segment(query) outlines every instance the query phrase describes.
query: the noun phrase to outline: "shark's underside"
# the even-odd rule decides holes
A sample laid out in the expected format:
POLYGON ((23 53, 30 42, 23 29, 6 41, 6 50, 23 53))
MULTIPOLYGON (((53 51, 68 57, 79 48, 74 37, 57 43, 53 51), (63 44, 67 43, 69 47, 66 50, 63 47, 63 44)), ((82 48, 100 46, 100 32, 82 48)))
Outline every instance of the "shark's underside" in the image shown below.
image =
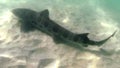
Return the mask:
POLYGON ((22 8, 16 8, 18 9, 14 9, 12 10, 13 14, 15 14, 19 19, 21 23, 21 30, 25 32, 28 32, 36 29, 41 31, 51 36, 56 41, 54 42, 59 42, 63 43, 67 42, 69 43, 70 41, 70 44, 74 47, 79 47, 79 44, 83 46, 84 47, 89 46, 87 45, 92 45, 101 46, 103 44, 109 39, 113 36, 114 36, 114 35, 116 31, 110 36, 107 38, 103 40, 99 41, 94 41, 89 39, 88 36, 89 33, 77 34, 70 31, 66 29, 59 25, 55 22, 49 18, 49 11, 47 9, 40 12, 37 12, 30 9, 22 8), (76 45, 72 45, 73 42, 73 44, 75 43, 76 45))

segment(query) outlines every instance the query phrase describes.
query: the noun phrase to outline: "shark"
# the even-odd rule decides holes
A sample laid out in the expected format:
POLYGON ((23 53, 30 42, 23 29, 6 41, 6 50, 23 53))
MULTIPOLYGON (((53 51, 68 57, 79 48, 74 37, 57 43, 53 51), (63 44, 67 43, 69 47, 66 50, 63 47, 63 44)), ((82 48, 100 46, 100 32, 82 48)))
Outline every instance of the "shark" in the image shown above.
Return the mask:
POLYGON ((25 32, 29 32, 34 30, 38 30, 52 37, 56 43, 68 43, 71 45, 68 45, 76 48, 83 46, 81 47, 87 47, 89 45, 96 46, 100 46, 104 44, 106 42, 112 37, 115 35, 116 31, 113 34, 106 38, 102 40, 98 41, 92 40, 88 38, 89 33, 84 33, 80 34, 74 33, 67 29, 66 29, 58 24, 54 21, 49 18, 49 11, 48 9, 44 9, 44 10, 39 12, 26 8, 15 8, 17 9, 13 9, 12 12, 16 17, 18 17, 19 20, 21 24, 21 31, 25 32))

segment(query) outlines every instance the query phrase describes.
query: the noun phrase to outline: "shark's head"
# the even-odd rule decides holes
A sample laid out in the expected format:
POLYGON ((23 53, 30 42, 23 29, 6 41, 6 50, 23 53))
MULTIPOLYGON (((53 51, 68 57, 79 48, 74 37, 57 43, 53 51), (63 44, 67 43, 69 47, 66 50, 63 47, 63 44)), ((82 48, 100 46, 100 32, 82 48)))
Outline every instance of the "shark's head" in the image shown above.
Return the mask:
POLYGON ((26 32, 27 32, 31 31, 35 29, 35 26, 31 23, 36 23, 36 16, 37 12, 34 11, 29 9, 23 8, 16 8, 18 9, 13 9, 12 12, 16 17, 18 17, 21 24, 21 31, 26 32))
POLYGON ((23 20, 26 19, 27 21, 27 19, 31 20, 36 18, 36 12, 32 10, 24 8, 16 8, 18 9, 14 9, 12 10, 13 14, 14 14, 19 18, 23 20))
POLYGON ((25 8, 16 8, 18 9, 13 9, 12 12, 14 15, 18 17, 21 24, 21 27, 22 31, 26 32, 30 31, 34 29, 39 25, 40 26, 45 24, 39 24, 42 22, 48 21, 49 17, 48 19, 49 13, 50 12, 46 9, 40 12, 37 12, 33 10, 25 8))

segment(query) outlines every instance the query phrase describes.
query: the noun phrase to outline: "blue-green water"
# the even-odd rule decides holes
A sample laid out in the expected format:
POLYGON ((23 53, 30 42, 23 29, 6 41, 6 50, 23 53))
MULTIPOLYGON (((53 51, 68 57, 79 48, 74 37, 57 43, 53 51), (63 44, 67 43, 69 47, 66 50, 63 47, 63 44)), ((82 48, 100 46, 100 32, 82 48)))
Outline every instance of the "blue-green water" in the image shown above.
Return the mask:
POLYGON ((120 9, 119 4, 120 6, 120 1, 118 0, 1 0, 0 3, 0 68, 120 68, 120 42, 120 37, 119 32, 120 34, 120 23, 119 25, 120 19, 120 9), (28 8, 36 11, 39 12, 45 9, 48 9, 50 13, 50 18, 62 26, 74 32, 78 33, 82 33, 89 32, 90 34, 90 39, 99 40, 99 39, 103 39, 109 36, 116 30, 117 30, 117 32, 114 37, 113 37, 107 42, 102 46, 100 47, 88 47, 86 51, 78 50, 68 47, 64 44, 55 44, 52 39, 52 38, 41 32, 37 31, 26 34, 20 32, 20 25, 17 18, 11 13, 11 10, 17 8, 28 8), (101 47, 102 52, 100 50, 101 47))
POLYGON ((98 7, 105 10, 107 12, 111 14, 109 15, 112 15, 115 19, 119 21, 120 17, 119 18, 120 13, 119 15, 120 7, 119 8, 120 1, 118 0, 113 1, 115 0, 99 0, 101 1, 97 0, 51 0, 53 1, 45 0, 33 0, 35 1, 29 0, 24 0, 26 1, 22 0, 17 1, 15 0, 10 1, 8 0, 1 0, 0 5, 0 9, 7 8, 23 7, 26 7, 34 9, 39 9, 51 7, 61 8, 59 7, 63 8, 67 6, 71 6, 75 7, 76 6, 81 8, 82 7, 89 6, 87 7, 94 8, 95 11, 97 7, 98 9, 98 7))
POLYGON ((119 8, 120 4, 120 1, 119 0, 115 0, 114 2, 114 0, 110 0, 106 1, 107 0, 102 0, 100 1, 101 5, 100 6, 105 9, 106 9, 106 11, 111 13, 112 16, 113 14, 113 18, 119 22, 120 22, 120 16, 119 11, 120 13, 120 6, 119 8))

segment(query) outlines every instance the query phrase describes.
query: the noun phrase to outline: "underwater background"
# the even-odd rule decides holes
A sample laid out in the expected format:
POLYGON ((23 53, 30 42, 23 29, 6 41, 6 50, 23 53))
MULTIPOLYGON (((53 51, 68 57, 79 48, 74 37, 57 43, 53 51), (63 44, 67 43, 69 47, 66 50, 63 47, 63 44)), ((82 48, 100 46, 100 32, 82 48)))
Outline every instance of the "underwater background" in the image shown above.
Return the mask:
POLYGON ((120 1, 118 0, 0 0, 0 68, 120 68, 120 22, 120 13, 119 15, 120 9, 120 1), (67 45, 63 44, 56 44, 52 38, 44 33, 41 32, 36 30, 28 33, 24 33, 20 31, 20 23, 17 18, 11 11, 16 8, 26 8, 34 10, 38 12, 39 12, 45 9, 48 9, 50 14, 50 18, 58 24, 71 31, 77 33, 84 33, 88 32, 90 33, 89 38, 95 40, 99 40, 104 39, 108 37, 116 30, 118 32, 103 45, 99 47, 95 46, 91 46, 81 49, 76 49, 67 45))

